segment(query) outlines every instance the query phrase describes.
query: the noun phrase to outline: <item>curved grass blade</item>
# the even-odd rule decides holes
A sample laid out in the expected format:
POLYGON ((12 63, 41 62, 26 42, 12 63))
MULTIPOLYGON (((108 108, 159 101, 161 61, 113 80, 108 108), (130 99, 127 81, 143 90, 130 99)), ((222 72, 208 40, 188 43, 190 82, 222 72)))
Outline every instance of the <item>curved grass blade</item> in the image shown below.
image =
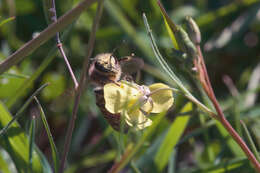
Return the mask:
MULTIPOLYGON (((245 165, 250 163, 249 162, 247 158, 243 157, 242 158, 240 157, 241 158, 237 158, 230 160, 226 161, 217 165, 214 165, 207 168, 190 171, 187 171, 187 173, 189 172, 190 173, 223 173, 233 171, 231 172, 236 171, 233 169, 240 170, 240 166, 241 167, 245 165)), ((245 172, 249 173, 253 171, 252 168, 251 169, 247 169, 247 171, 245 172)))
POLYGON ((258 161, 260 161, 260 157, 256 147, 251 136, 247 127, 245 123, 241 120, 239 121, 241 122, 243 129, 244 127, 244 129, 246 136, 247 140, 248 140, 252 150, 254 154, 258 161))
POLYGON ((29 76, 21 74, 6 73, 5 74, 4 72, 1 76, 0 74, 0 78, 4 77, 9 78, 15 78, 28 79, 29 77, 29 76))
POLYGON ((58 171, 59 163, 59 155, 54 141, 48 124, 45 114, 42 107, 40 103, 36 97, 34 97, 35 100, 38 106, 38 108, 40 111, 40 115, 44 126, 47 133, 48 139, 50 143, 52 153, 52 157, 54 164, 55 173, 59 172, 58 171))
POLYGON ((231 137, 228 132, 219 121, 216 121, 216 126, 219 131, 224 139, 225 139, 228 146, 232 153, 236 156, 243 156, 245 155, 243 151, 239 146, 231 137))
POLYGON ((33 173, 32 166, 33 168, 33 162, 32 158, 34 145, 35 137, 35 120, 34 116, 31 120, 30 124, 29 135, 29 168, 28 172, 33 173))
POLYGON ((168 15, 160 2, 161 1, 157 1, 158 5, 160 8, 161 12, 163 16, 164 22, 168 33, 173 43, 175 49, 179 50, 180 49, 175 36, 174 33, 175 32, 177 31, 177 27, 172 21, 168 15))
MULTIPOLYGON (((5 158, 4 159, 2 153, 0 153, 0 170, 1 170, 5 173, 11 173, 10 169, 9 168, 10 162, 6 161, 5 158)), ((17 170, 12 170, 15 171, 17 170)))
POLYGON ((22 114, 21 114, 27 107, 31 102, 33 100, 34 96, 35 96, 40 93, 41 90, 45 88, 48 84, 45 84, 43 85, 34 92, 25 103, 18 111, 14 116, 10 122, 2 129, 0 131, 0 138, 3 135, 12 124, 13 122, 19 118, 22 114))
POLYGON ((15 19, 15 16, 11 17, 10 17, 0 22, 0 27, 5 24, 15 19))
MULTIPOLYGON (((0 136, 0 146, 9 153, 9 154, 15 165, 17 169, 18 173, 26 173, 28 172, 29 162, 28 157, 29 159, 29 143, 28 138, 22 128, 21 129, 18 123, 14 121, 10 126, 8 131, 0 136)), ((5 126, 12 120, 12 116, 8 111, 2 102, 0 100, 0 128, 4 127, 5 126)), ((46 172, 41 162, 42 161, 42 157, 36 152, 32 152, 32 160, 33 166, 32 168, 33 172, 41 173, 46 172)), ((37 148, 36 145, 35 148, 37 148)))
MULTIPOLYGON (((170 128, 159 149, 155 156, 155 163, 160 173, 161 172, 162 172, 165 167, 166 166, 174 148, 180 139, 186 127, 191 116, 187 115, 183 116, 178 116, 174 121, 170 127, 170 128)), ((185 112, 193 110, 192 109, 192 103, 190 102, 186 104, 181 111, 181 112, 185 112)))

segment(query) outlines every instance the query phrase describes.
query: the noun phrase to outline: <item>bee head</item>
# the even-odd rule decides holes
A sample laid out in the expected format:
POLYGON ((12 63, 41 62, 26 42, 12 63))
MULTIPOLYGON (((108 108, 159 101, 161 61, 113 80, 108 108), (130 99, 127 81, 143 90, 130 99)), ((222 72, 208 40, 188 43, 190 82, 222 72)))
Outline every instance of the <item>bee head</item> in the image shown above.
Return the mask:
POLYGON ((110 53, 102 53, 104 54, 100 54, 95 57, 95 67, 96 69, 101 71, 104 72, 113 72, 117 69, 119 64, 118 65, 118 60, 110 53))

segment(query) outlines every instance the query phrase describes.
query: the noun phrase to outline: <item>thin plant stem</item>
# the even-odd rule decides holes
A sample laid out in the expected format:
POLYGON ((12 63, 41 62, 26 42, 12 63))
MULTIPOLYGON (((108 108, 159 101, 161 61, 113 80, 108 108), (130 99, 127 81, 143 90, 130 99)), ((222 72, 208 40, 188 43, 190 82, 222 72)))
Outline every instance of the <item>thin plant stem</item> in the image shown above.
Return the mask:
POLYGON ((14 116, 12 120, 2 129, 0 131, 0 136, 1 136, 6 132, 13 122, 19 118, 22 114, 21 114, 25 109, 30 104, 34 97, 35 96, 40 93, 41 90, 45 88, 48 84, 48 83, 43 85, 35 91, 27 100, 23 106, 22 106, 14 116))
POLYGON ((242 123, 242 127, 243 127, 246 134, 247 139, 250 145, 252 150, 258 161, 260 161, 260 157, 256 147, 252 138, 246 125, 243 120, 240 120, 241 125, 242 123))
POLYGON ((155 54, 157 58, 157 59, 165 72, 169 75, 172 81, 174 81, 179 88, 187 98, 193 102, 202 110, 215 119, 219 119, 218 118, 215 113, 208 108, 195 98, 182 83, 180 80, 173 72, 166 62, 162 57, 157 46, 148 22, 146 17, 144 13, 143 16, 143 17, 146 28, 151 41, 151 45, 155 54))
MULTIPOLYGON (((75 91, 78 87, 78 83, 73 71, 66 55, 63 49, 62 43, 60 39, 60 35, 58 31, 56 34, 56 41, 57 47, 59 50, 66 64, 70 74, 74 83, 74 85, 75 91)), ((52 6, 49 10, 51 13, 51 18, 52 22, 56 22, 57 20, 57 16, 55 4, 55 0, 52 0, 52 6)))
MULTIPOLYGON (((26 80, 23 83, 12 95, 7 101, 6 104, 8 108, 13 107, 11 106, 24 95, 29 87, 32 86, 33 83, 43 72, 54 59, 56 54, 56 49, 54 46, 49 52, 35 72, 26 80)), ((70 29, 71 29, 71 25, 62 35, 62 37, 66 38, 70 29)))
POLYGON ((204 111, 211 115, 213 118, 218 119, 218 117, 216 115, 212 114, 212 113, 206 106, 201 103, 196 99, 194 98, 196 97, 191 97, 190 95, 186 94, 179 90, 175 88, 161 88, 154 90, 154 91, 147 95, 148 96, 150 96, 159 91, 164 90, 171 90, 175 92, 177 92, 184 95, 184 96, 190 100, 198 105, 200 105, 199 107, 204 111))
POLYGON ((98 0, 84 0, 71 10, 62 16, 55 22, 50 25, 37 36, 25 44, 19 49, 0 63, 0 74, 1 74, 6 71, 14 65, 21 61, 44 43, 54 36, 57 32, 61 30, 67 26, 80 16, 81 13, 88 7, 93 3, 97 1, 98 0))
POLYGON ((132 161, 131 160, 130 165, 134 173, 141 173, 141 172, 138 168, 134 161, 132 161))
POLYGON ((221 123, 226 129, 232 137, 234 139, 244 152, 248 158, 254 166, 257 171, 260 172, 260 165, 254 155, 243 140, 233 128, 230 124, 225 117, 223 112, 217 100, 210 82, 203 56, 200 47, 200 45, 196 45, 196 46, 198 53, 198 60, 200 61, 201 69, 200 69, 203 74, 203 76, 205 79, 206 85, 202 84, 208 96, 212 102, 214 106, 219 117, 219 119, 218 119, 221 123))
POLYGON ((78 83, 73 71, 69 62, 63 49, 62 43, 58 43, 57 46, 60 52, 63 57, 68 69, 73 81, 75 90, 77 90, 78 87, 78 83))
POLYGON ((105 0, 100 0, 98 4, 98 6, 96 14, 93 25, 92 24, 92 29, 88 43, 87 52, 87 54, 84 61, 82 69, 81 76, 78 89, 76 92, 76 95, 74 103, 72 115, 67 132, 64 146, 64 151, 61 160, 59 169, 59 173, 63 173, 65 165, 65 161, 66 161, 70 146, 73 132, 75 124, 75 122, 77 118, 77 114, 79 106, 80 98, 82 94, 85 87, 86 77, 87 71, 89 64, 89 60, 93 51, 95 40, 95 36, 97 28, 98 30, 98 26, 103 10, 103 1, 105 0))

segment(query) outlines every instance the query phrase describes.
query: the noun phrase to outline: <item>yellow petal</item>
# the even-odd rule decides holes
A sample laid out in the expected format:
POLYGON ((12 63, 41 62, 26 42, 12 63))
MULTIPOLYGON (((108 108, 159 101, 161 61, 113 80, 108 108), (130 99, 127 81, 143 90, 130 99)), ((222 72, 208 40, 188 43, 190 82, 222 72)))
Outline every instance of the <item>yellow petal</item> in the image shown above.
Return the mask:
POLYGON ((127 109, 128 105, 134 104, 140 95, 140 93, 137 89, 137 88, 132 85, 130 84, 132 83, 121 83, 121 82, 117 84, 113 83, 106 84, 104 87, 104 91, 105 107, 109 112, 114 113, 118 113, 122 112, 123 109, 127 109))
MULTIPOLYGON (((167 111, 172 105, 174 101, 173 94, 171 90, 160 90, 151 95, 151 96, 153 103, 153 107, 151 112, 154 113, 159 113, 165 111, 167 111)), ((170 87, 164 84, 160 83, 156 83, 149 86, 150 91, 152 92, 159 89, 164 88, 170 88, 170 87)), ((144 110, 148 111, 147 108, 147 107, 150 108, 151 104, 147 102, 145 105, 144 110)))
POLYGON ((128 125, 135 128, 137 130, 141 130, 151 125, 152 125, 152 121, 143 114, 140 110, 136 109, 137 110, 130 112, 132 113, 126 112, 125 115, 125 120, 128 125))

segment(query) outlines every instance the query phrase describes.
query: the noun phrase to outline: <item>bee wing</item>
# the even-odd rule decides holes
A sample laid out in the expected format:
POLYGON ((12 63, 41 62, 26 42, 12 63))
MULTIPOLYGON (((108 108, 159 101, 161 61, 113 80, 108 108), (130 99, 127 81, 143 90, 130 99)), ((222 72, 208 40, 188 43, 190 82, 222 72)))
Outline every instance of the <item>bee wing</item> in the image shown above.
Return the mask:
POLYGON ((121 58, 120 57, 119 62, 123 73, 129 75, 133 74, 142 69, 144 65, 144 61, 140 58, 132 56, 126 56, 121 58))

